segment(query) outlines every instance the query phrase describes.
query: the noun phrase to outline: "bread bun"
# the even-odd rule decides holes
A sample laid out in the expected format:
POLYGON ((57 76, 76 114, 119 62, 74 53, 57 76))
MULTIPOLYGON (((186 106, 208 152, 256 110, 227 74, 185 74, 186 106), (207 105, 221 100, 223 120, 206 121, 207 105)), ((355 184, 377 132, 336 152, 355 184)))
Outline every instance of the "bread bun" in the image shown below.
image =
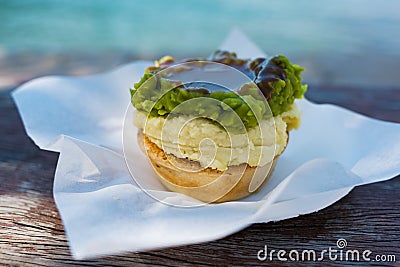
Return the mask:
POLYGON ((251 167, 247 164, 243 164, 236 166, 229 166, 226 171, 221 171, 209 168, 201 169, 199 163, 195 161, 184 159, 180 159, 172 155, 168 155, 141 132, 139 130, 138 137, 139 145, 147 154, 153 168, 162 184, 171 191, 178 192, 208 203, 215 203, 236 200, 243 198, 258 190, 270 177, 276 164, 277 156, 270 162, 263 166, 255 167, 251 167), (183 164, 185 167, 184 169, 176 167, 183 164), (172 164, 176 162, 180 164, 172 164))

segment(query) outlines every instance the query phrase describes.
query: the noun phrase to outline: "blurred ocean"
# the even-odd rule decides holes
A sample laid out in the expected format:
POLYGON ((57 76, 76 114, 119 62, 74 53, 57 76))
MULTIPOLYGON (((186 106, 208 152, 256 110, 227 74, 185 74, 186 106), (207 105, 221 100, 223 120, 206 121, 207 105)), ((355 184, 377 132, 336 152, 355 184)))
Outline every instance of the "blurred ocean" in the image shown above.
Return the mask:
POLYGON ((170 54, 177 57, 196 56, 206 56, 218 47, 232 27, 238 27, 245 33, 268 54, 285 54, 293 61, 306 66, 309 70, 305 77, 317 83, 336 83, 395 86, 399 84, 400 54, 400 0, 335 0, 261 1, 217 0, 213 1, 195 0, 159 0, 143 1, 121 0, 87 0, 81 1, 59 0, 0 0, 0 58, 30 54, 86 54, 129 53, 134 58, 142 58, 153 59, 164 54, 170 54))

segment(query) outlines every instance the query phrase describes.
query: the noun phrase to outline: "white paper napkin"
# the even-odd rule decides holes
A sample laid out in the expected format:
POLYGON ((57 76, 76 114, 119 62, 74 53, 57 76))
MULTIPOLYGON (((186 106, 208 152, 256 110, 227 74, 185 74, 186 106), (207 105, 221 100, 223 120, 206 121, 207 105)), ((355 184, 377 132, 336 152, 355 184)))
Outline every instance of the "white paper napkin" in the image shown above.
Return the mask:
MULTIPOLYGON (((211 204, 195 208, 181 208, 163 204, 149 196, 136 185, 129 172, 122 151, 122 130, 126 108, 130 105, 129 87, 141 77, 143 70, 152 62, 138 61, 107 73, 84 77, 66 77, 56 76, 39 78, 26 83, 12 93, 28 134, 41 149, 60 152, 54 183, 54 197, 62 218, 72 254, 77 260, 129 251, 141 251, 220 239, 253 223, 281 220, 317 211, 330 205, 349 193, 354 186, 390 179, 400 173, 400 125, 372 119, 333 105, 317 105, 305 100, 298 101, 303 117, 301 128, 291 133, 289 145, 281 157, 269 182, 257 193, 243 200, 219 204, 211 204)), ((261 51, 238 30, 234 30, 226 40, 221 48, 237 51, 240 57, 261 56, 261 51)), ((148 178, 149 182, 157 180, 145 157, 137 147, 132 147, 135 154, 133 175, 148 178)), ((180 205, 193 200, 180 194, 156 189, 151 192, 160 198, 180 205)))

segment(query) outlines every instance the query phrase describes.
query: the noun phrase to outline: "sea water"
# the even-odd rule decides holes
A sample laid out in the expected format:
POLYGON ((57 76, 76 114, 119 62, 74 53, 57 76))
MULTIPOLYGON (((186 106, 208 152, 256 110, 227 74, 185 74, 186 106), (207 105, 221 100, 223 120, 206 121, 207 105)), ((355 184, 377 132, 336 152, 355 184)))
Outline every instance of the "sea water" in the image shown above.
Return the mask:
POLYGON ((265 51, 269 54, 285 54, 310 68, 319 77, 334 77, 342 67, 346 72, 353 70, 357 74, 350 74, 360 80, 369 79, 380 70, 384 76, 380 79, 395 84, 399 81, 396 73, 391 74, 392 69, 398 69, 400 56, 400 1, 392 0, 299 0, 295 1, 283 0, 278 1, 232 0, 156 0, 146 1, 124 0, 86 0, 82 1, 60 0, 0 0, 0 53, 18 53, 22 51, 59 53, 121 51, 128 51, 143 58, 153 58, 165 54, 177 56, 206 56, 218 47, 232 27, 238 27, 265 51), (384 65, 387 72, 383 73, 380 65, 384 65))

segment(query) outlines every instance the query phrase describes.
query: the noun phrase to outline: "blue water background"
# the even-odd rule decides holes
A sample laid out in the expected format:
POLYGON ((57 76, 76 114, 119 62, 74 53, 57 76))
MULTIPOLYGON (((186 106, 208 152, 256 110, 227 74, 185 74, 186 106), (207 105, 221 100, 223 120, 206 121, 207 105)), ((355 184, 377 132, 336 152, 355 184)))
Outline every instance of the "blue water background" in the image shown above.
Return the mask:
POLYGON ((385 81, 395 85, 400 82, 395 70, 400 68, 400 0, 299 0, 295 1, 283 0, 278 1, 234 0, 156 0, 146 1, 124 0, 75 0, 0 0, 0 52, 9 54, 29 51, 35 53, 93 53, 111 51, 124 51, 135 54, 139 58, 153 59, 164 54, 170 54, 178 57, 187 56, 206 56, 220 44, 232 27, 238 27, 244 32, 268 54, 285 54, 295 61, 306 65, 314 77, 348 82, 354 80, 372 82, 376 80, 385 81), (372 78, 379 72, 380 78, 372 78), (341 68, 343 73, 337 73, 341 68))

